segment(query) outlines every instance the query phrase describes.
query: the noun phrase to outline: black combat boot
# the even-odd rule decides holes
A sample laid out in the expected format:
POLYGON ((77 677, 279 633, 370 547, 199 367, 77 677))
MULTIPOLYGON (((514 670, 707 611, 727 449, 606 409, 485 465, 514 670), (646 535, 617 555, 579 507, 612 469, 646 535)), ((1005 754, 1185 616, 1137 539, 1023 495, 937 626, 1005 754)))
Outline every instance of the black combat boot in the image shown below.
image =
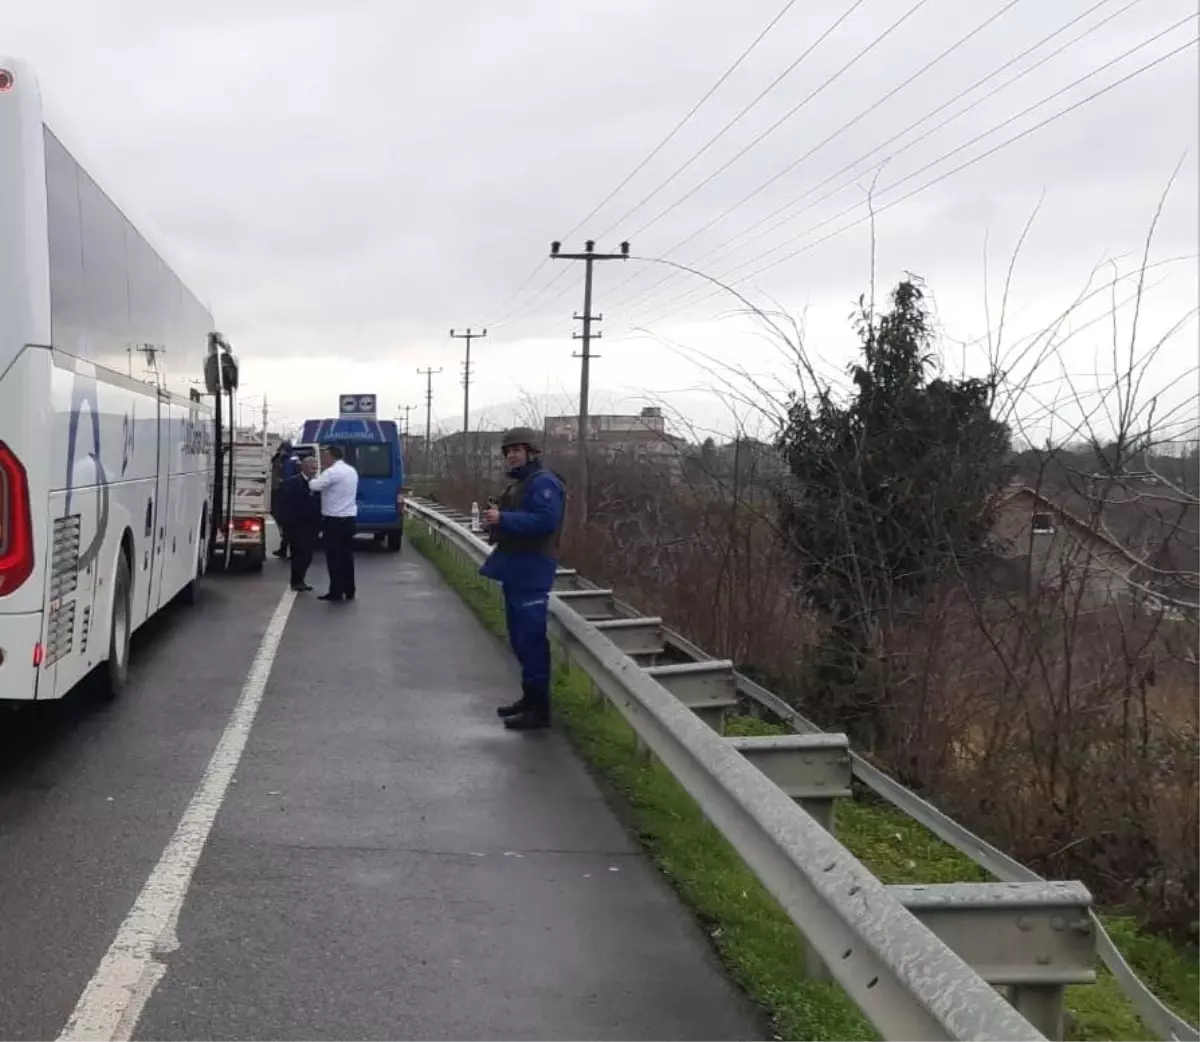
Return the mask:
POLYGON ((507 729, 519 731, 542 729, 550 726, 550 702, 548 690, 538 689, 526 689, 527 702, 521 712, 505 717, 504 724, 507 729))
POLYGON ((525 712, 530 703, 530 695, 528 687, 522 684, 522 697, 518 701, 496 708, 497 715, 503 719, 519 716, 525 712))

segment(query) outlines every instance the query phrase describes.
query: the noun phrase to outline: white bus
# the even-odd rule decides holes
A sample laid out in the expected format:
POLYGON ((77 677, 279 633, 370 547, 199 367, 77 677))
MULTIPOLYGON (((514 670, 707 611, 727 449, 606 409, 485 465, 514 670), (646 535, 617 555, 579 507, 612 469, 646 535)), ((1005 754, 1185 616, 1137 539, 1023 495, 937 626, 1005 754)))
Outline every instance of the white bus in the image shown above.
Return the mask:
POLYGON ((203 377, 213 318, 75 158, 44 117, 38 87, 29 65, 0 57, 0 701, 59 699, 93 671, 107 696, 117 695, 127 679, 130 634, 179 593, 191 590, 207 559, 213 463, 213 424, 210 407, 198 401, 192 384, 203 377))

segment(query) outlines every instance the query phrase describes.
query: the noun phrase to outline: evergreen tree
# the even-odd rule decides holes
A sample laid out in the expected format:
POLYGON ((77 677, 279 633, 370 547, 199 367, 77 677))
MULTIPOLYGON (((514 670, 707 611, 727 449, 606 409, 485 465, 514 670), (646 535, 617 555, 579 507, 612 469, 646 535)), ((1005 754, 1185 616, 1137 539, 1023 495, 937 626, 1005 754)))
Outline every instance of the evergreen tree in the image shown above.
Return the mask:
POLYGON ((911 275, 894 288, 888 313, 876 317, 860 299, 856 324, 863 356, 850 367, 854 390, 847 401, 838 402, 827 389, 812 399, 793 396, 779 442, 795 481, 780 496, 781 523, 795 553, 798 573, 812 602, 831 626, 815 678, 830 711, 853 716, 863 707, 870 653, 892 612, 936 585, 953 568, 971 568, 989 549, 992 498, 1004 482, 1011 437, 1006 426, 991 417, 992 383, 979 379, 929 379, 934 361, 932 328, 920 279, 911 275))

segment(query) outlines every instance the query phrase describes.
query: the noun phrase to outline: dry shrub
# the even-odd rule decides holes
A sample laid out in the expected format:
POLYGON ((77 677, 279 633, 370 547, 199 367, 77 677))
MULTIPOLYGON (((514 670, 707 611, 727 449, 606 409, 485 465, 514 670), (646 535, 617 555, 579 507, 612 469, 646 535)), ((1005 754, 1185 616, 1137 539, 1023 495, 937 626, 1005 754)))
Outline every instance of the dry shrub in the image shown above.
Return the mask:
POLYGON ((961 822, 1048 877, 1083 879, 1103 904, 1132 909, 1154 927, 1187 936, 1197 917, 1198 726, 1194 660, 1187 625, 1135 614, 1125 606, 1079 611, 1073 598, 1047 591, 1030 598, 976 600, 961 588, 930 603, 922 616, 888 634, 886 658, 876 665, 885 675, 889 742, 875 755, 913 787, 936 795, 940 804, 961 822))
MULTIPOLYGON (((770 517, 771 507, 752 469, 738 476, 744 487, 735 491, 721 481, 685 480, 670 466, 647 466, 627 454, 611 454, 590 460, 590 512, 585 525, 570 508, 561 551, 563 562, 647 612, 667 617, 675 628, 712 653, 765 669, 774 676, 798 679, 805 642, 815 631, 815 621, 795 583, 786 548, 770 517)), ((455 469, 438 480, 437 497, 464 510, 497 494, 502 486, 494 476, 485 477, 455 469)), ((569 503, 577 501, 571 459, 549 459, 547 464, 565 476, 569 503)))
POLYGON ((618 457, 593 467, 592 507, 586 530, 573 527, 564 546, 567 559, 591 579, 614 587, 643 610, 664 616, 710 653, 792 675, 800 659, 799 650, 812 626, 804 599, 794 585, 785 549, 765 511, 765 506, 735 498, 720 487, 666 481, 662 473, 636 468, 618 457))
MULTIPOLYGON (((1125 606, 1090 609, 1071 588, 1005 596, 960 576, 915 607, 895 608, 882 618, 872 657, 858 679, 861 697, 872 699, 887 726, 864 752, 985 838, 1050 878, 1081 878, 1106 906, 1128 908, 1153 927, 1187 937, 1197 915, 1198 735, 1194 622, 1174 622, 1125 606)), ((564 535, 563 561, 648 613, 657 614, 695 643, 756 673, 824 727, 842 727, 831 707, 804 696, 811 655, 827 632, 796 585, 786 545, 773 520, 767 484, 750 474, 737 482, 698 479, 617 456, 592 459, 590 509, 585 527, 572 510, 564 535)), ((465 509, 500 490, 496 477, 458 471, 438 480, 438 498, 465 509)), ((573 499, 571 460, 558 460, 573 499)))

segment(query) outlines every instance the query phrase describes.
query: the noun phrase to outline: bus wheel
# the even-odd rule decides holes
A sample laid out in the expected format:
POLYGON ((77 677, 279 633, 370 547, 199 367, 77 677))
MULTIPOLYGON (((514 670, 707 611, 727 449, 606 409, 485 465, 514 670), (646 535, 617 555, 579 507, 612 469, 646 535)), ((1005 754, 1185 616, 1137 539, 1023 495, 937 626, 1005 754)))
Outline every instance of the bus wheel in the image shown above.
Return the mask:
POLYGON ((186 584, 180 592, 179 598, 181 603, 188 606, 194 605, 197 598, 197 584, 205 573, 208 556, 206 541, 204 534, 204 525, 203 520, 198 533, 196 573, 195 577, 186 584))
POLYGON ((130 604, 130 572, 128 560, 124 553, 120 552, 115 573, 108 658, 101 668, 99 694, 103 701, 113 701, 122 693, 127 685, 131 634, 130 604))

